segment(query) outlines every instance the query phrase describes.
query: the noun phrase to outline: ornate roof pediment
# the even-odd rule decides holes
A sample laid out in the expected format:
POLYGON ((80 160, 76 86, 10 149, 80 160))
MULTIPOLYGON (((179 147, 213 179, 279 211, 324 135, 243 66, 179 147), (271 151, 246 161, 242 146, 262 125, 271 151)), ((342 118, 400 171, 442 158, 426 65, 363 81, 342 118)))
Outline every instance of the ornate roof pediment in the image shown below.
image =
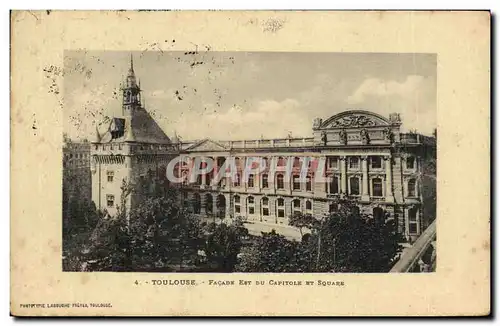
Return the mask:
POLYGON ((381 126, 387 126, 392 125, 390 121, 384 117, 374 113, 366 111, 358 110, 353 110, 349 111, 346 111, 333 116, 328 119, 324 121, 315 121, 315 129, 332 129, 355 128, 361 128, 381 126))
POLYGON ((186 148, 187 151, 224 151, 228 149, 216 141, 215 141, 208 139, 204 139, 186 148))

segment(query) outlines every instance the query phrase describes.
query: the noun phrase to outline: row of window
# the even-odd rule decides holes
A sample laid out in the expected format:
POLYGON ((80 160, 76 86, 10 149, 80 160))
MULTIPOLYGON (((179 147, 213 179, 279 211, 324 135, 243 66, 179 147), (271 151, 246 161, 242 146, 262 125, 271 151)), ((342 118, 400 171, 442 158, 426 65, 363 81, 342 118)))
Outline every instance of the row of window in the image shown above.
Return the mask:
MULTIPOLYGON (((383 160, 382 156, 370 156, 369 159, 371 169, 381 169, 383 165, 383 160)), ((348 169, 360 169, 360 158, 356 156, 348 156, 348 169)), ((334 169, 339 169, 339 156, 327 156, 328 167, 334 169)), ((406 158, 405 163, 406 169, 415 169, 415 157, 410 156, 406 158)), ((301 159, 298 157, 293 157, 293 167, 301 167, 302 165, 301 159)), ((282 167, 286 165, 286 159, 283 157, 277 157, 277 166, 282 167)), ((223 157, 218 157, 216 161, 219 168, 224 164, 226 159, 223 157)), ((265 157, 262 158, 264 166, 269 167, 269 159, 265 157)), ((237 156, 235 159, 235 164, 237 167, 241 167, 240 163, 241 159, 237 156)), ((204 166, 205 162, 201 162, 201 168, 205 167, 204 166)), ((309 162, 309 167, 313 164, 311 159, 309 162)), ((187 166, 187 162, 183 161, 182 164, 187 166)))
POLYGON ((68 158, 71 159, 75 158, 78 159, 86 159, 90 158, 90 154, 78 153, 72 154, 74 153, 69 153, 71 154, 65 154, 65 158, 68 159, 68 158))

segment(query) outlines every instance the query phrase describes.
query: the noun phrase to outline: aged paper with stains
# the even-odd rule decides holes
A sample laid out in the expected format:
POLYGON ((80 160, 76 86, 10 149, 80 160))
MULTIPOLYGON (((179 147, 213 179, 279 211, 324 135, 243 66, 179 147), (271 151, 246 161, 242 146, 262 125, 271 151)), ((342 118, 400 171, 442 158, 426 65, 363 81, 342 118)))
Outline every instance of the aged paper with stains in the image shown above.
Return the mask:
MULTIPOLYGON (((284 12, 258 11, 204 12, 67 11, 12 11, 11 16, 11 176, 11 313, 16 316, 459 316, 474 316, 490 314, 490 16, 487 11, 465 12, 284 12), (437 204, 434 235, 437 260, 434 273, 227 273, 135 271, 91 271, 89 260, 77 270, 65 267, 63 247, 63 135, 80 140, 97 133, 99 144, 107 137, 139 142, 162 134, 157 125, 142 125, 142 133, 116 135, 135 123, 109 117, 122 108, 120 83, 136 85, 130 71, 137 74, 139 86, 145 90, 137 105, 153 109, 153 115, 170 139, 193 139, 184 149, 213 150, 213 146, 238 148, 233 140, 252 139, 238 144, 247 149, 272 138, 274 147, 317 141, 313 146, 327 146, 331 142, 369 144, 365 129, 351 139, 342 130, 338 137, 318 131, 314 138, 297 138, 321 128, 323 122, 312 118, 332 116, 347 109, 342 103, 352 103, 351 108, 370 110, 383 121, 399 122, 399 116, 389 112, 402 112, 402 121, 410 135, 414 128, 429 135, 437 128, 437 204), (253 113, 244 110, 250 92, 262 94, 253 113), (187 69, 161 75, 157 73, 167 64, 185 64, 187 69), (202 72, 207 57, 193 59, 199 52, 212 53, 210 67, 202 72), (224 74, 228 77, 223 87, 208 85, 224 74), (110 135, 99 129, 98 119, 108 121, 110 135), (346 91, 355 81, 360 85, 355 92, 346 91), (228 143, 195 140, 206 139, 228 139, 228 143), (302 82, 311 80, 310 89, 301 89, 302 82), (253 73, 262 76, 261 84, 252 79, 253 73), (184 78, 195 80, 197 84, 184 85, 184 78), (276 82, 278 77, 288 79, 284 86, 276 82), (341 64, 347 56, 350 64, 341 64), (232 69, 220 64, 224 60, 232 69), (429 67, 429 74, 420 73, 429 67)), ((408 238, 424 232, 410 219, 406 227, 408 238)), ((102 194, 103 205, 113 206, 118 196, 102 194)), ((363 111, 348 111, 357 115, 357 123, 367 123, 363 111)), ((392 131, 384 131, 379 140, 392 142, 392 131)), ((261 216, 270 215, 264 203, 259 208, 261 216)), ((370 181, 374 192, 378 181, 375 174, 370 181)), ((107 182, 111 182, 117 173, 108 171, 107 182)), ((355 179, 344 186, 353 191, 355 179)), ((245 209, 253 215, 252 200, 245 209)))

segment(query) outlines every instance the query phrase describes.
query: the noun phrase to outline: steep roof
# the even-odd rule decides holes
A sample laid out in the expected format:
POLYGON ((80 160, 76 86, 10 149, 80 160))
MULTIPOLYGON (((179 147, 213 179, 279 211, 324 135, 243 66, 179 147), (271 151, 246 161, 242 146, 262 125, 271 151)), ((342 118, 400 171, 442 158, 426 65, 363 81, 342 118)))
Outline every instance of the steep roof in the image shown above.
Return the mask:
POLYGON ((118 118, 113 118, 106 131, 103 135, 99 135, 102 143, 115 142, 129 142, 152 143, 158 143, 163 144, 170 143, 170 139, 161 128, 147 110, 143 109, 135 110, 132 116, 126 116, 118 118))

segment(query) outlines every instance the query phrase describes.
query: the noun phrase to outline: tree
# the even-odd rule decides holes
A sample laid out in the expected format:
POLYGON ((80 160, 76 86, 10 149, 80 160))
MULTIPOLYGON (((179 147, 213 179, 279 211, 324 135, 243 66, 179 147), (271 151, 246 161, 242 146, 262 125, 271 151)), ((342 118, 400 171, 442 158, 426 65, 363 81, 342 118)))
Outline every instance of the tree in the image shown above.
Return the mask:
POLYGON ((313 271, 320 272, 385 272, 389 270, 401 249, 399 244, 402 240, 396 229, 395 220, 374 219, 373 217, 361 215, 355 203, 347 201, 341 201, 339 210, 320 219, 320 223, 311 224, 312 234, 307 243, 311 256, 316 261, 309 263, 313 271))
POLYGON ((303 230, 304 228, 308 228, 310 229, 316 223, 318 223, 318 220, 314 218, 311 214, 304 214, 300 212, 295 212, 294 214, 290 216, 289 221, 289 225, 298 228, 302 238, 303 236, 303 230))
POLYGON ((304 248, 298 242, 288 240, 283 236, 276 233, 274 229, 268 233, 262 232, 262 236, 256 239, 254 244, 242 251, 241 259, 236 269, 240 272, 300 272, 308 270, 301 263, 304 261, 300 258, 305 254, 300 250, 304 248))
POLYGON ((130 212, 129 221, 129 228, 131 245, 132 265, 133 270, 145 269, 172 268, 174 264, 182 271, 184 264, 192 265, 195 261, 199 250, 203 244, 203 235, 198 220, 181 208, 177 200, 178 196, 177 191, 171 189, 160 195, 153 195, 147 198, 136 208, 130 212))
POLYGON ((248 230, 240 223, 236 222, 229 225, 222 223, 218 224, 212 223, 208 227, 208 235, 205 246, 205 252, 209 263, 215 265, 215 270, 219 272, 232 272, 234 269, 238 261, 237 257, 243 244, 243 238, 248 235, 248 230))

